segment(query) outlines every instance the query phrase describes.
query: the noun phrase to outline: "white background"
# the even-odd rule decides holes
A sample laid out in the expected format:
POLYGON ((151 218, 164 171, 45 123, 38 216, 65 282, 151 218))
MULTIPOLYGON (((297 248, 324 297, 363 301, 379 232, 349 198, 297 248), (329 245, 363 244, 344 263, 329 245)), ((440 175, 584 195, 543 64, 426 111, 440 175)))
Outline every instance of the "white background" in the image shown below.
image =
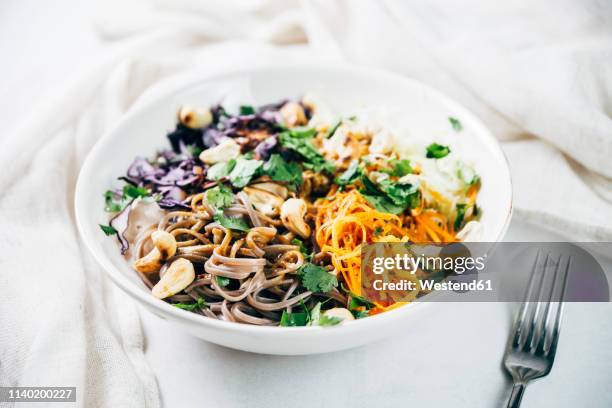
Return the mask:
MULTIPOLYGON (((146 312, 142 313, 147 343, 146 354, 158 379, 164 406, 255 407, 305 406, 364 407, 481 407, 502 406, 509 393, 510 383, 502 368, 501 361, 507 335, 517 304, 436 304, 415 314, 403 332, 402 336, 366 347, 334 354, 302 357, 271 357, 234 351, 200 341, 180 332, 146 312)), ((0 139, 19 120, 26 120, 33 104, 47 92, 55 92, 76 75, 104 48, 90 26, 95 10, 89 1, 69 0, 42 1, 24 0, 1 0, 0 5, 0 49, 2 53, 0 91, 0 139)), ((528 386, 523 407, 612 407, 612 304, 569 304, 567 308, 555 366, 551 375, 528 386)), ((554 240, 558 237, 513 220, 506 240, 554 240)))

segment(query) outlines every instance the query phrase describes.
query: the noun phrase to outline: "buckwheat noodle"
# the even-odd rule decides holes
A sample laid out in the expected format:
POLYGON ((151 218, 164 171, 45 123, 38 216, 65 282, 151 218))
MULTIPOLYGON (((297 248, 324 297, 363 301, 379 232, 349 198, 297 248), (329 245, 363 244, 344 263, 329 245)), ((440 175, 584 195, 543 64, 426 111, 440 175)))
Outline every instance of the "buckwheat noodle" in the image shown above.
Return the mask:
MULTIPOLYGON (((344 305, 347 297, 335 288, 327 294, 314 294, 309 291, 300 290, 297 269, 306 262, 299 247, 290 243, 295 235, 283 229, 280 219, 263 214, 255 209, 246 193, 239 192, 234 203, 224 211, 227 216, 247 215, 254 227, 244 233, 230 230, 213 220, 214 209, 207 204, 203 193, 191 196, 191 210, 169 211, 158 224, 141 232, 136 241, 133 255, 135 259, 143 257, 152 249, 151 234, 157 229, 171 233, 177 241, 177 252, 165 264, 159 272, 160 279, 164 274, 168 265, 178 258, 185 258, 193 263, 197 277, 184 291, 166 299, 172 302, 192 302, 203 297, 206 305, 193 311, 212 318, 257 325, 278 325, 283 311, 298 305, 328 300, 333 304, 344 305), (231 279, 232 285, 224 286, 220 278, 231 279)), ((150 289, 155 285, 146 274, 139 273, 144 282, 150 289)))

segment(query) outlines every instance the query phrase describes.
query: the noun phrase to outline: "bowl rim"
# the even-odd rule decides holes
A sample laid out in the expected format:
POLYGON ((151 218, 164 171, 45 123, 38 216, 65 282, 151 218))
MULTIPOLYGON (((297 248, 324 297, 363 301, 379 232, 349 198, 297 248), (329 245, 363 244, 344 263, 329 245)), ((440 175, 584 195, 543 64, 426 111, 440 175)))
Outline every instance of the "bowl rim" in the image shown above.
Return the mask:
POLYGON ((479 118, 462 105, 438 90, 422 82, 400 74, 377 68, 355 66, 343 63, 336 63, 323 67, 319 65, 299 63, 290 63, 281 65, 229 69, 222 72, 208 73, 188 76, 169 88, 153 89, 142 94, 114 126, 103 134, 88 153, 79 172, 75 192, 74 205, 77 228, 88 250, 96 261, 116 285, 132 297, 165 316, 188 323, 226 331, 256 334, 275 333, 279 336, 289 336, 307 333, 323 333, 331 334, 339 330, 346 331, 359 329, 369 325, 383 324, 387 321, 395 320, 410 312, 416 306, 434 302, 413 302, 389 311, 329 328, 314 326, 295 327, 259 326, 214 319, 177 308, 152 296, 139 288, 122 273, 106 256, 104 252, 95 250, 94 244, 95 238, 89 233, 87 211, 84 204, 84 198, 88 176, 93 170, 97 158, 115 134, 135 116, 155 105, 160 99, 171 96, 199 83, 258 73, 291 70, 348 73, 381 77, 418 88, 438 99, 477 127, 478 134, 489 142, 490 146, 500 157, 510 195, 507 206, 505 219, 494 242, 500 242, 506 233, 513 213, 513 187, 508 160, 499 142, 479 118))

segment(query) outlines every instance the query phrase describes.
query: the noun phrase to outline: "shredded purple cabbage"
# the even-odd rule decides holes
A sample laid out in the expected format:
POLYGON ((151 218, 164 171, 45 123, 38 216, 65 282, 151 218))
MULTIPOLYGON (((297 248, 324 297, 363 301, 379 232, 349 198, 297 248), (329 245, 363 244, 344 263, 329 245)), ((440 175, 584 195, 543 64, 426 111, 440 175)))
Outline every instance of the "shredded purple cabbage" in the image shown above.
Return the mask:
MULTIPOLYGON (((259 107, 254 114, 238 115, 229 115, 221 105, 212 106, 211 111, 214 120, 210 125, 202 129, 192 129, 180 123, 167 135, 172 149, 160 151, 151 162, 143 157, 136 158, 127 169, 126 175, 119 178, 135 186, 147 188, 156 199, 159 206, 165 209, 190 209, 189 203, 185 200, 189 195, 201 190, 205 177, 207 167, 200 162, 196 153, 204 149, 216 146, 225 138, 234 138, 242 147, 243 153, 252 150, 257 159, 268 160, 272 153, 279 152, 278 133, 284 130, 280 109, 288 101, 284 101, 259 107)), ((123 253, 128 250, 128 244, 121 233, 126 229, 130 205, 128 205, 109 222, 116 229, 123 253)), ((118 202, 121 198, 122 191, 118 190, 115 198, 118 202)))
POLYGON ((131 205, 133 201, 127 205, 117 214, 110 220, 109 225, 117 231, 116 236, 121 246, 121 253, 125 254, 129 248, 129 243, 122 234, 127 230, 131 205))
POLYGON ((278 144, 278 139, 276 135, 270 136, 258 144, 254 150, 256 157, 261 160, 268 160, 271 155, 273 150, 278 144))

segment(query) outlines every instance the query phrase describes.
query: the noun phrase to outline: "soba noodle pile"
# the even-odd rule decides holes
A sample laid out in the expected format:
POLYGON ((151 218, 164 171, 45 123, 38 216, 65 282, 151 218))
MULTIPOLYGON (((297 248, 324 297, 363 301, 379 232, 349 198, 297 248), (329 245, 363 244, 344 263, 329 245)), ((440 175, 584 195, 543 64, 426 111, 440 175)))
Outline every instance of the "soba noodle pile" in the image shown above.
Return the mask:
MULTIPOLYGON (((169 297, 167 301, 184 303, 203 298, 207 305, 195 311, 210 317, 258 325, 275 325, 279 323, 283 310, 290 312, 297 305, 313 304, 319 301, 330 301, 330 305, 345 305, 347 298, 335 288, 328 294, 314 294, 310 291, 299 290, 300 282, 297 275, 298 268, 306 261, 299 247, 290 243, 294 235, 284 229, 279 219, 269 217, 253 209, 246 193, 238 193, 236 202, 224 212, 231 216, 246 215, 254 227, 245 233, 230 230, 213 221, 214 210, 204 200, 204 192, 191 197, 192 211, 169 211, 157 225, 140 234, 136 243, 136 257, 141 258, 148 253, 151 233, 157 229, 169 232, 177 237, 177 253, 159 270, 162 277, 168 265, 178 258, 186 258, 204 272, 180 294, 169 297), (218 278, 229 278, 236 283, 225 287, 221 286, 218 278)), ((154 283, 145 274, 140 275, 151 289, 154 283)))

